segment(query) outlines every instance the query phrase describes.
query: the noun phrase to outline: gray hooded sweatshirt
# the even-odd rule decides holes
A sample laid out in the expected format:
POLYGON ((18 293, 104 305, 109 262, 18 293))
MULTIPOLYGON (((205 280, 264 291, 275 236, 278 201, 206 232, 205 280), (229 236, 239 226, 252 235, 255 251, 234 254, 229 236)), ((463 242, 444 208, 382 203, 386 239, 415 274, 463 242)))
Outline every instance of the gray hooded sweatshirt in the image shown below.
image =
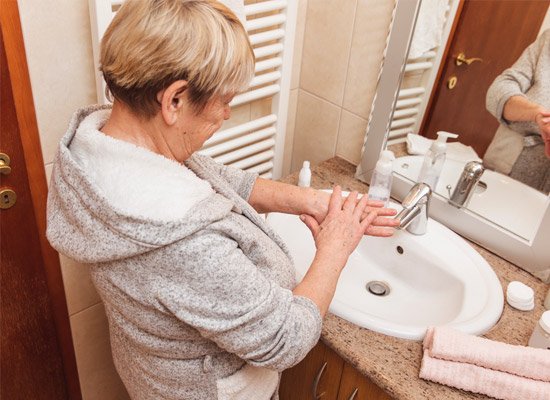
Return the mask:
POLYGON ((132 399, 218 399, 217 380, 234 374, 246 364, 281 371, 300 362, 319 339, 322 321, 317 306, 309 299, 292 294, 295 284, 294 269, 286 246, 261 217, 247 202, 257 175, 219 165, 206 156, 194 155, 185 163, 199 178, 209 182, 214 192, 191 209, 184 217, 170 221, 158 221, 130 214, 112 204, 75 159, 69 147, 79 125, 86 116, 104 107, 95 106, 76 111, 60 144, 54 164, 49 192, 47 237, 54 248, 71 258, 90 265, 92 279, 104 304, 108 319, 113 357, 118 372, 132 399))

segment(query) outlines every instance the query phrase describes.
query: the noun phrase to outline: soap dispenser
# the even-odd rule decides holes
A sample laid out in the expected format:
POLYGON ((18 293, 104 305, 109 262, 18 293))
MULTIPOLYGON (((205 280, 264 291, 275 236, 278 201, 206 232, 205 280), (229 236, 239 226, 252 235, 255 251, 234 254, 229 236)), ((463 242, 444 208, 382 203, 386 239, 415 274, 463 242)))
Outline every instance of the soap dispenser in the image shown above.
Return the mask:
POLYGON ((425 156, 419 176, 418 181, 429 185, 433 191, 435 191, 439 178, 443 168, 446 156, 446 149, 447 147, 446 142, 448 138, 457 138, 459 135, 443 131, 437 131, 438 138, 432 144, 429 150, 425 156))
POLYGON ((368 194, 369 199, 384 202, 385 207, 388 206, 391 190, 393 166, 393 161, 395 157, 393 152, 388 150, 382 151, 379 159, 376 164, 370 184, 368 194))

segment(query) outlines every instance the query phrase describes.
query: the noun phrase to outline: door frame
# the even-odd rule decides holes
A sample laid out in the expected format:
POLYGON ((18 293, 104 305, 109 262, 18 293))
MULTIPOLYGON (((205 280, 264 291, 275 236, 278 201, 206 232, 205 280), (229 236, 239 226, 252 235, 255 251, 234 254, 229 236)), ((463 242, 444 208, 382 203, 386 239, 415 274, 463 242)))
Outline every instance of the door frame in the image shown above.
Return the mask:
POLYGON ((28 179, 40 245, 55 326, 62 359, 68 394, 70 399, 82 399, 68 312, 58 252, 51 247, 46 237, 46 204, 48 191, 43 158, 41 148, 30 79, 29 75, 17 1, 13 0, 2 1, 0 9, 0 27, 4 42, 14 101, 25 163, 28 173, 28 179))

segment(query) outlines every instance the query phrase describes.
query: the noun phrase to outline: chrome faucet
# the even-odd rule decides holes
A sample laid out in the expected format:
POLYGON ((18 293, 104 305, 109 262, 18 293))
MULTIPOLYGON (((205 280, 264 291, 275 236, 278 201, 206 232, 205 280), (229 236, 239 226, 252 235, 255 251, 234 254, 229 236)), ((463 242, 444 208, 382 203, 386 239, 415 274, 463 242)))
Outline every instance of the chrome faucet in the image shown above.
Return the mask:
POLYGON ((430 186, 424 183, 416 183, 411 189, 402 202, 403 209, 395 218, 400 220, 399 230, 400 229, 406 228, 408 232, 417 235, 421 235, 425 234, 427 226, 429 206, 432 192, 430 186))
POLYGON ((470 161, 465 166, 463 171, 449 200, 450 204, 458 208, 466 207, 485 169, 481 163, 477 161, 470 161))

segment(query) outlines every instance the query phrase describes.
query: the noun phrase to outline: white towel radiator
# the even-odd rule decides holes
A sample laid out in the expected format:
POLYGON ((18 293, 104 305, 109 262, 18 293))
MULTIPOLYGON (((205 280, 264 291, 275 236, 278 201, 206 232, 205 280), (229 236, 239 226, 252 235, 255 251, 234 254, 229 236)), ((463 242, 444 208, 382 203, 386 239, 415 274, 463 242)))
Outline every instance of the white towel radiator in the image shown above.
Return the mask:
MULTIPOLYGON (((233 107, 272 97, 270 114, 218 132, 206 142, 200 153, 211 156, 220 163, 259 173, 261 177, 277 179, 281 177, 289 98, 292 63, 297 12, 297 1, 275 0, 254 1, 245 1, 246 27, 257 60, 254 77, 247 92, 237 95, 230 104, 233 107)), ((96 73, 96 87, 99 104, 109 103, 105 95, 105 83, 99 69, 99 46, 101 38, 110 22, 124 0, 89 0, 94 62, 96 73)))

